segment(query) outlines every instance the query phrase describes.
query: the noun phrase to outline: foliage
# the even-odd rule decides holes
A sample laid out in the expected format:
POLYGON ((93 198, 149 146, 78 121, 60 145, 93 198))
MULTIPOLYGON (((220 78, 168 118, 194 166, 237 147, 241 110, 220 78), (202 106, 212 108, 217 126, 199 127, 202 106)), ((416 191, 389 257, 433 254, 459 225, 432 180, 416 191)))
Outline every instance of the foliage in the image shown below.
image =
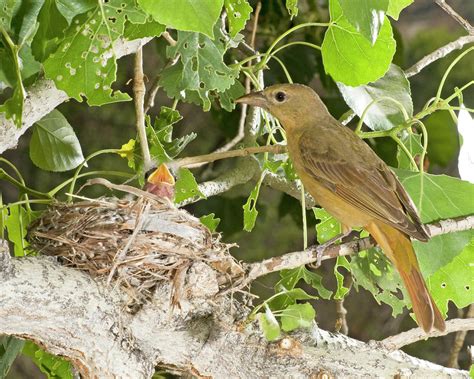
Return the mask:
MULTIPOLYGON (((286 0, 263 3, 255 52, 247 35, 253 8, 248 0, 175 0, 171 8, 166 0, 112 0, 104 2, 89 0, 0 0, 0 114, 20 128, 25 117, 24 108, 30 86, 50 80, 71 99, 100 107, 98 112, 132 123, 131 116, 116 103, 131 100, 125 84, 131 73, 118 69, 118 47, 126 40, 153 38, 155 49, 149 49, 151 68, 145 65, 146 73, 162 90, 160 109, 144 116, 146 140, 154 164, 173 164, 182 154, 209 153, 235 134, 237 122, 234 100, 244 93, 244 81, 249 81, 257 89, 264 83, 286 80, 308 83, 317 77, 324 88, 325 100, 333 115, 348 111, 355 116, 354 129, 386 160, 397 166, 395 172, 417 207, 424 223, 474 214, 474 184, 439 173, 454 162, 461 143, 457 129, 457 112, 464 103, 464 112, 472 112, 467 93, 474 81, 450 83, 460 63, 474 48, 463 50, 454 61, 448 57, 442 71, 429 78, 428 89, 413 86, 415 82, 395 62, 403 62, 404 50, 393 23, 414 0, 362 0, 356 8, 351 0, 328 0, 328 20, 322 18, 325 12, 319 3, 301 5, 302 1, 286 0), (207 113, 210 126, 205 129, 194 128, 197 106, 207 113), (420 108, 413 99, 422 99, 427 102, 420 108)), ((28 186, 17 167, 1 156, 0 179, 18 188, 18 198, 0 202, 0 233, 11 241, 16 257, 30 253, 25 238, 27 226, 41 211, 36 205, 64 199, 71 201, 77 182, 88 176, 108 175, 127 179, 136 178, 139 186, 144 185, 145 169, 141 138, 121 132, 117 143, 97 125, 92 139, 105 141, 107 149, 99 150, 81 142, 79 120, 61 109, 52 111, 37 122, 29 140, 29 155, 39 173, 75 171, 61 177, 62 182, 45 192, 42 186, 28 186), (98 171, 86 166, 98 163, 96 157, 103 154, 125 157, 128 169, 98 171), (82 149, 93 152, 84 159, 82 149)), ((328 276, 303 267, 281 271, 272 295, 267 296, 251 313, 249 321, 257 320, 267 340, 276 340, 284 332, 311 327, 316 316, 314 299, 343 299, 352 290, 344 284, 344 277, 351 274, 355 289, 364 288, 378 301, 390 305, 394 316, 410 305, 397 272, 379 249, 370 249, 350 258, 338 257, 332 270, 336 281, 331 288, 328 276)), ((342 226, 323 209, 284 211, 283 201, 264 192, 266 176, 284 183, 296 181, 297 177, 291 161, 286 154, 266 154, 254 156, 259 172, 249 186, 213 200, 201 201, 205 210, 199 220, 213 232, 240 229, 254 233, 241 237, 243 241, 258 233, 259 226, 267 222, 262 198, 270 198, 272 205, 280 204, 278 224, 267 226, 269 240, 276 233, 286 233, 287 213, 304 220, 301 225, 316 224, 317 242, 324 243, 342 232, 342 226)), ((433 296, 442 311, 446 313, 449 301, 459 308, 472 304, 474 231, 468 230, 434 237, 427 243, 413 242, 421 268, 433 296)), ((224 163, 194 172, 184 166, 176 172, 175 201, 178 205, 207 199, 198 183, 217 173, 231 170, 232 164, 224 163)), ((263 114, 262 122, 245 134, 245 146, 285 144, 285 135, 277 120, 263 114)), ((49 377, 72 377, 69 363, 50 355, 28 342, 23 349, 49 377)), ((21 341, 6 338, 0 347, 0 377, 4 374, 22 347, 21 341)), ((269 248, 263 246, 265 236, 258 234, 259 248, 268 256, 269 248)))

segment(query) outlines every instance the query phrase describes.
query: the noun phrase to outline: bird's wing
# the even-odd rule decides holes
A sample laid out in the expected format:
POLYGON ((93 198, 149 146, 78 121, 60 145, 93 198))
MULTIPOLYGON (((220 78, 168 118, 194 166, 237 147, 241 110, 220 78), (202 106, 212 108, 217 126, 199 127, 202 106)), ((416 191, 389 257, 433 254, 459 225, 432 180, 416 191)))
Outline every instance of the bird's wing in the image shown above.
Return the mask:
POLYGON ((314 129, 308 129, 301 136, 299 140, 300 153, 307 173, 324 186, 332 191, 342 199, 373 217, 392 226, 413 237, 424 241, 429 238, 408 195, 394 174, 388 167, 367 145, 348 129, 342 128, 335 133, 331 132, 331 138, 325 139, 318 138, 318 131, 314 129), (346 154, 344 149, 349 148, 354 149, 356 154, 346 154))

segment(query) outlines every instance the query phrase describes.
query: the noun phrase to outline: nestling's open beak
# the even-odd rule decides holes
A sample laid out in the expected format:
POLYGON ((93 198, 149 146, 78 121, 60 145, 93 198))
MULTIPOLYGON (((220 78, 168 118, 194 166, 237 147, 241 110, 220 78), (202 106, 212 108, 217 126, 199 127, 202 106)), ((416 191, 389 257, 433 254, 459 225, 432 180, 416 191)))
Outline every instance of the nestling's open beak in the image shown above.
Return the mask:
POLYGON ((241 103, 248 104, 254 106, 260 107, 266 109, 267 100, 266 99, 263 93, 263 91, 258 91, 260 92, 253 92, 243 96, 235 100, 235 103, 241 103))

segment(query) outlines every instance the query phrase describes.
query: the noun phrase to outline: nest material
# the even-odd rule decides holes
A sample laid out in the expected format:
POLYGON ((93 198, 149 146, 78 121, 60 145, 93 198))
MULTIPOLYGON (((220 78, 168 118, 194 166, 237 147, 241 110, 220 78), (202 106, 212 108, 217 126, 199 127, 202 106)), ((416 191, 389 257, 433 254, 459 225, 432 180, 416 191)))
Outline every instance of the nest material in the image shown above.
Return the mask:
POLYGON ((203 262, 216 271, 216 276, 221 277, 220 284, 241 275, 243 271, 241 267, 229 253, 229 245, 220 242, 218 236, 214 236, 198 219, 166 202, 139 197, 135 200, 121 200, 113 198, 104 198, 70 204, 55 204, 47 210, 31 225, 28 235, 29 241, 34 249, 41 254, 57 257, 62 264, 88 272, 93 276, 116 281, 127 292, 129 299, 127 306, 130 311, 135 312, 146 302, 152 298, 154 290, 159 282, 168 281, 173 283, 173 303, 179 304, 179 295, 182 291, 186 273, 193 263, 197 261, 203 262))

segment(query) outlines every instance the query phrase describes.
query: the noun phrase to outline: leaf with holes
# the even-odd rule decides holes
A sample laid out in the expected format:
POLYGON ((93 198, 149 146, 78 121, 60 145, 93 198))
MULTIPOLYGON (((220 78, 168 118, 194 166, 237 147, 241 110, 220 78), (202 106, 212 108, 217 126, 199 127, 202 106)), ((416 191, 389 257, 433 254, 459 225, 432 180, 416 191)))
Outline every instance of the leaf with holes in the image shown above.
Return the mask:
POLYGON ((179 203, 187 199, 192 198, 206 198, 204 194, 199 190, 198 185, 193 175, 189 169, 184 168, 180 168, 177 176, 178 178, 175 185, 175 203, 179 203))
POLYGON ((347 105, 361 118, 365 111, 364 122, 371 130, 388 130, 406 121, 403 111, 394 102, 398 102, 404 109, 408 117, 413 116, 413 106, 409 81, 401 68, 393 64, 391 64, 389 69, 383 77, 374 82, 359 86, 354 87, 341 83, 337 83, 339 89, 347 105))
POLYGON ((350 289, 350 288, 344 286, 344 276, 339 270, 339 268, 343 268, 350 272, 350 264, 346 257, 342 256, 338 256, 336 260, 334 267, 334 273, 336 280, 337 288, 333 298, 336 300, 342 300, 346 296, 350 289))
POLYGON ((302 304, 293 304, 284 309, 279 313, 281 324, 281 329, 288 332, 300 328, 310 328, 313 324, 316 313, 313 307, 310 303, 304 303, 302 304))
POLYGON ((427 280, 430 291, 443 314, 446 314, 448 309, 448 302, 451 301, 460 309, 474 303, 474 235, 470 242, 451 262, 444 266, 431 276, 427 280))
POLYGON ((124 25, 126 21, 142 24, 146 22, 146 14, 139 10, 133 0, 110 0, 93 8, 85 14, 76 17, 65 33, 65 37, 56 51, 48 57, 44 63, 45 75, 55 81, 56 86, 78 101, 82 101, 82 96, 87 97, 88 105, 101 105, 130 99, 129 95, 110 89, 116 78, 116 57, 113 48, 114 42, 121 37, 124 31, 124 25))
POLYGON ((374 45, 355 29, 344 16, 341 8, 337 0, 332 0, 330 3, 330 14, 332 23, 326 31, 322 45, 322 57, 325 70, 335 81, 343 83, 350 86, 357 86, 377 80, 385 74, 389 68, 391 62, 396 49, 396 45, 389 20, 385 19, 383 25, 380 30, 377 40, 374 45))
POLYGON ((202 106, 207 111, 211 107, 210 96, 211 92, 222 93, 230 89, 238 75, 238 68, 231 68, 224 63, 223 55, 227 48, 227 38, 217 26, 215 32, 216 37, 214 41, 203 34, 179 31, 176 45, 167 47, 167 57, 173 58, 179 55, 179 62, 165 69, 160 76, 160 82, 170 98, 176 98, 188 102, 192 102, 202 106))
POLYGON ((295 288, 298 283, 302 280, 307 284, 312 286, 318 293, 321 298, 326 299, 331 299, 332 291, 326 289, 322 283, 322 276, 314 272, 309 271, 304 265, 293 269, 285 270, 281 270, 280 275, 281 279, 276 283, 275 287, 276 291, 281 291, 282 287, 286 290, 291 290, 295 288))
POLYGON ((138 0, 139 5, 148 13, 152 15, 155 20, 164 25, 182 31, 200 32, 207 35, 212 38, 213 36, 213 27, 216 23, 221 12, 224 0, 173 0, 171 7, 169 0, 138 0))
POLYGON ((320 244, 322 244, 342 233, 342 227, 340 223, 323 208, 313 208, 314 216, 315 214, 316 219, 320 221, 316 226, 317 239, 320 244))
POLYGON ((257 201, 262 181, 263 180, 259 180, 259 181, 250 194, 246 202, 243 206, 244 214, 244 221, 243 230, 250 232, 252 231, 255 225, 256 219, 258 215, 258 211, 256 208, 257 201))
POLYGON ((75 168, 85 160, 82 151, 79 141, 76 136, 73 129, 64 116, 58 110, 54 110, 39 121, 38 121, 34 128, 30 143, 30 157, 35 165, 44 170, 58 172, 67 171, 75 168))
POLYGON ((238 32, 244 28, 247 21, 250 17, 251 11, 252 13, 252 8, 249 4, 247 0, 224 0, 225 7, 229 24, 230 34, 232 38, 236 36, 238 32))

